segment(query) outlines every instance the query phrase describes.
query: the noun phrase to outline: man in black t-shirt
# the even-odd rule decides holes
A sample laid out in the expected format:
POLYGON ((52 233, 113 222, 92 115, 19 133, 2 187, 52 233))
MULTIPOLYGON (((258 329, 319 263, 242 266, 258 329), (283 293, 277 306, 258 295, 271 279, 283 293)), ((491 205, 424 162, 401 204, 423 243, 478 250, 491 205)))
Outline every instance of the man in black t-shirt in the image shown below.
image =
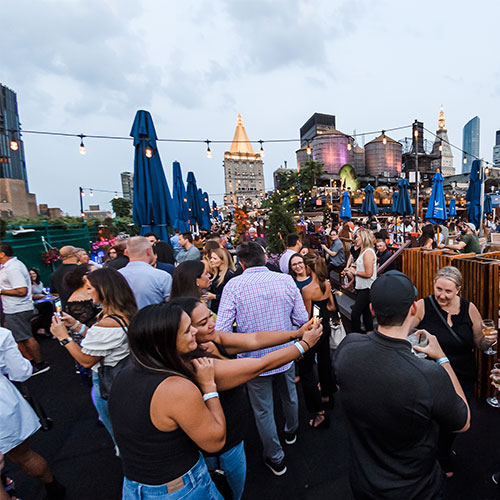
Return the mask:
POLYGON ((76 269, 78 265, 78 260, 77 253, 78 249, 73 246, 64 246, 59 251, 59 258, 62 262, 62 264, 52 275, 50 281, 50 290, 52 295, 60 296, 63 309, 67 301, 72 292, 64 283, 64 279, 66 275, 76 269))
POLYGON ((340 397, 346 417, 351 448, 350 473, 351 485, 355 499, 392 500, 435 499, 440 490, 443 476, 437 460, 437 447, 440 428, 455 432, 464 432, 469 428, 470 412, 461 387, 435 336, 423 330, 422 336, 429 341, 426 347, 414 347, 415 351, 425 352, 430 359, 420 359, 414 355, 410 342, 406 340, 413 317, 416 313, 415 288, 407 276, 397 271, 389 271, 380 276, 371 287, 372 309, 377 318, 379 328, 367 335, 353 333, 347 336, 336 351, 335 370, 340 390, 340 397))
MULTIPOLYGON (((383 238, 377 238, 376 243, 377 268, 379 268, 393 256, 392 251, 388 250, 386 242, 383 238)), ((394 269, 394 263, 391 263, 384 271, 389 271, 394 269)))

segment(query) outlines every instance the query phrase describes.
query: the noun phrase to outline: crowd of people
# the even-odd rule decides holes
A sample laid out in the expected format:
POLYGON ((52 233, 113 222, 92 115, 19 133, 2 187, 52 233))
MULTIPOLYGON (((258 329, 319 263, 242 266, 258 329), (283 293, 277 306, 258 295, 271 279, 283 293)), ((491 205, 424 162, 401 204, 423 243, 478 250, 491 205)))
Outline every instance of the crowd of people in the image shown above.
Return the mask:
MULTIPOLYGON (((5 328, 0 328, 0 452, 45 484, 48 499, 64 499, 64 487, 54 477, 47 462, 30 448, 28 438, 40 428, 38 417, 13 384, 51 370, 42 356, 36 334, 54 337, 73 359, 76 374, 88 388, 99 419, 113 440, 124 471, 123 499, 242 499, 247 471, 244 444, 249 416, 253 414, 262 445, 264 463, 276 477, 287 473, 286 448, 298 441, 299 397, 296 384, 300 384, 308 416, 305 424, 317 433, 331 425, 329 412, 338 400, 347 418, 351 453, 351 485, 355 498, 399 499, 440 498, 445 480, 453 475, 452 445, 456 435, 470 427, 469 403, 476 378, 474 348, 485 351, 497 342, 496 328, 486 330, 477 307, 459 296, 463 285, 459 270, 451 266, 440 269, 435 277, 433 294, 416 302, 416 290, 408 277, 397 270, 393 254, 401 233, 416 232, 408 219, 394 225, 373 221, 328 225, 316 250, 304 236, 294 232, 285 238, 286 248, 275 264, 270 261, 265 238, 254 226, 235 248, 227 234, 214 230, 203 238, 176 230, 169 243, 152 233, 120 240, 109 249, 103 265, 94 263, 85 251, 68 245, 60 249, 60 265, 50 279, 50 291, 45 288, 36 269, 28 270, 7 243, 0 243, 0 294, 5 328), (354 298, 349 323, 340 313, 336 289, 350 290, 354 298), (274 412, 277 397, 284 415, 283 443, 279 436, 274 412), (62 305, 55 313, 51 301, 37 302, 48 294, 62 305)), ((456 227, 423 225, 419 235, 413 237, 414 244, 428 249, 443 246, 463 252, 481 251, 474 225, 459 221, 460 239, 451 241, 456 227)))

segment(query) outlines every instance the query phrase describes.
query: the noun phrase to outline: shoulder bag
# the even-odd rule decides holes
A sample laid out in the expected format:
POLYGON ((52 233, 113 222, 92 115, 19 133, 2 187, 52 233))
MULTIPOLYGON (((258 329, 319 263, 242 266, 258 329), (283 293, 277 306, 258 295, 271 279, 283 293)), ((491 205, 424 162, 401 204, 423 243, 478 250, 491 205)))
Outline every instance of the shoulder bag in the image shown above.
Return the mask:
MULTIPOLYGON (((115 378, 127 365, 129 361, 129 355, 121 360, 114 366, 105 366, 103 358, 101 358, 98 370, 98 376, 100 395, 103 400, 108 400, 109 395, 113 381, 115 378)), ((107 317, 114 319, 127 334, 127 327, 123 317, 115 315, 110 315, 107 317)))
POLYGON ((337 318, 333 318, 333 314, 329 314, 329 322, 330 330, 329 343, 329 347, 333 350, 337 348, 342 341, 346 336, 346 332, 342 322, 336 297, 336 291, 334 292, 332 291, 333 298, 335 306, 337 313, 337 318))

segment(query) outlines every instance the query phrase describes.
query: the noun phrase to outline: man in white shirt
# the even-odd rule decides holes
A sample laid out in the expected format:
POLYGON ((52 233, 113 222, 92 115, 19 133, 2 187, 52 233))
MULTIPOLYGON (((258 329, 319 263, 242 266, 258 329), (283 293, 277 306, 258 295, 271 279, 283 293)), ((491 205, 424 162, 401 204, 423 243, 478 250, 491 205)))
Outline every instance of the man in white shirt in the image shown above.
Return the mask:
POLYGON ((13 249, 8 243, 2 242, 0 246, 0 295, 5 316, 6 327, 11 331, 24 356, 33 361, 33 376, 47 371, 51 368, 46 362, 42 360, 39 343, 33 338, 30 321, 34 314, 30 277, 26 266, 14 256, 13 249))
POLYGON ((290 259, 294 254, 299 252, 302 248, 302 242, 301 242, 298 234, 289 234, 287 237, 287 247, 285 252, 281 256, 279 261, 279 265, 281 272, 285 274, 289 274, 289 263, 290 259))

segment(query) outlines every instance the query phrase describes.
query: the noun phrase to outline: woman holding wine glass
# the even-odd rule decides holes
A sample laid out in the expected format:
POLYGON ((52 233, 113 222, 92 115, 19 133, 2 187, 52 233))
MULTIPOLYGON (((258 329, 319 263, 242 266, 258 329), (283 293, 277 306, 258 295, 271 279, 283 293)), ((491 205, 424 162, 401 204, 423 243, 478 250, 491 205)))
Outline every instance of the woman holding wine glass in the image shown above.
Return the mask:
MULTIPOLYGON (((413 326, 419 329, 425 329, 435 335, 449 360, 468 400, 472 397, 474 385, 476 380, 476 369, 474 348, 478 348, 489 355, 497 353, 490 348, 497 343, 497 333, 495 325, 491 320, 483 320, 476 306, 460 296, 462 285, 462 276, 459 270, 451 265, 442 268, 437 272, 434 282, 434 293, 427 297, 417 302, 417 313, 415 317, 413 326)), ((449 461, 454 434, 441 435, 440 446, 440 462, 449 478, 453 474, 449 461)))

